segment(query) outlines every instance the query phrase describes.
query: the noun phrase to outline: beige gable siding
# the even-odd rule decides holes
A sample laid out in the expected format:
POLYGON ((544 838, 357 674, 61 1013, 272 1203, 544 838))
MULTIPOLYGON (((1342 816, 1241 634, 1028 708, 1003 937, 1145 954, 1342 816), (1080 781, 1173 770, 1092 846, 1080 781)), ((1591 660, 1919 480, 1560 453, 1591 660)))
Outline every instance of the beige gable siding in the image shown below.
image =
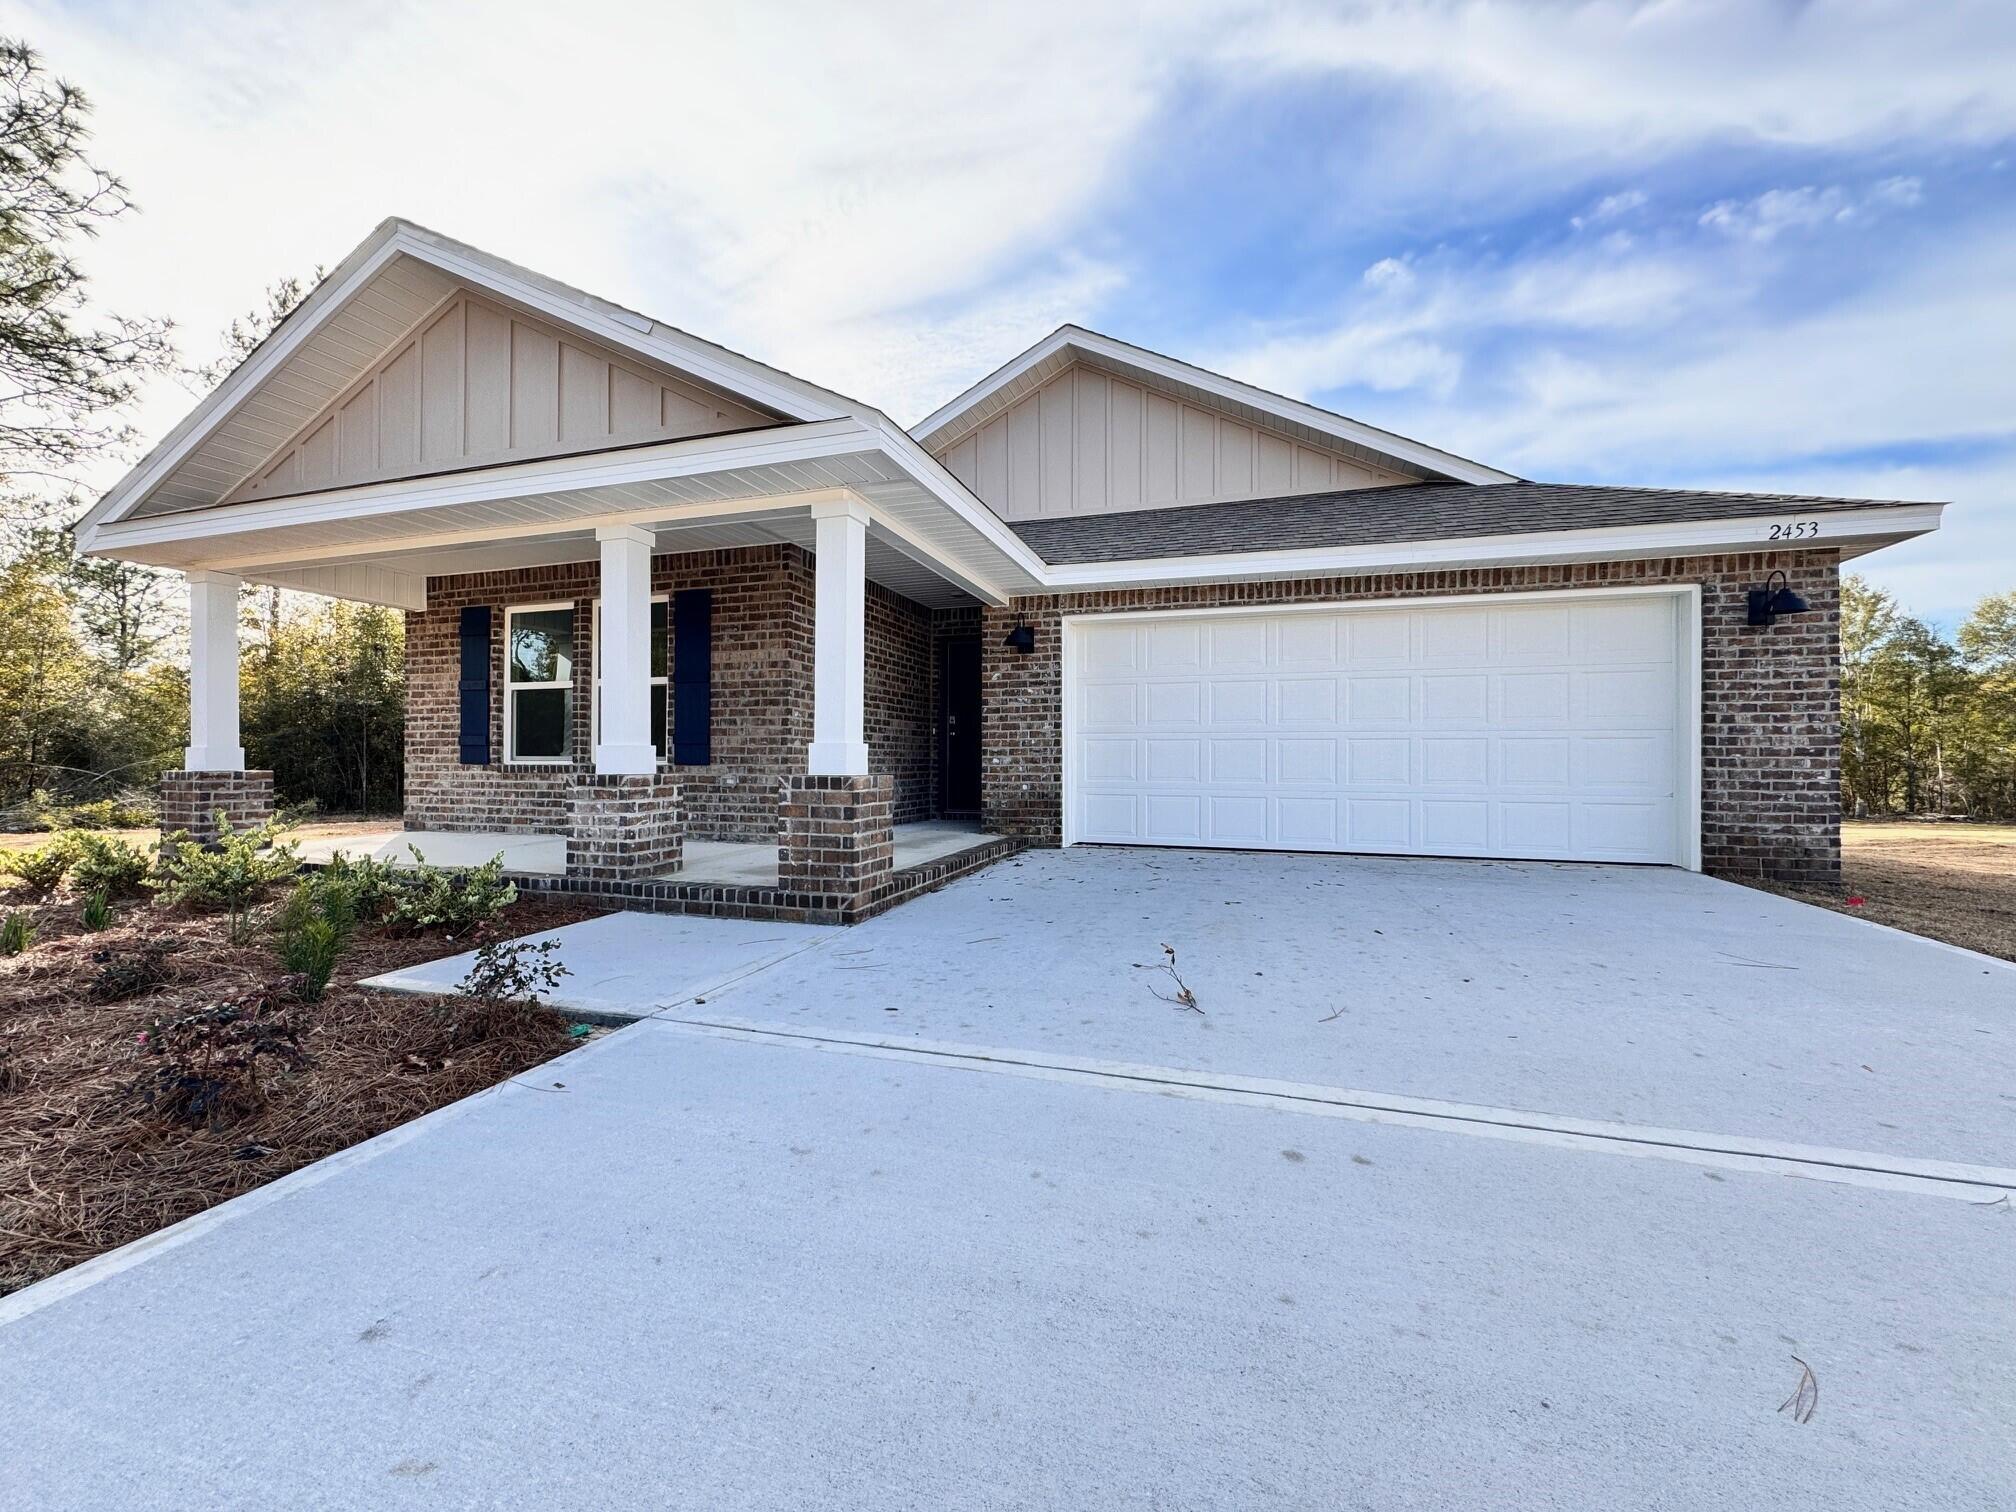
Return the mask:
POLYGON ((237 502, 393 478, 413 473, 524 460, 557 453, 723 432, 775 423, 774 417, 663 372, 653 372, 562 331, 467 293, 456 294, 390 347, 372 367, 254 472, 225 502, 237 502))
POLYGON ((939 455, 950 471, 1007 520, 1271 497, 1412 482, 1413 478, 1309 445, 1210 408, 1194 405, 1081 365, 1067 370, 939 455))

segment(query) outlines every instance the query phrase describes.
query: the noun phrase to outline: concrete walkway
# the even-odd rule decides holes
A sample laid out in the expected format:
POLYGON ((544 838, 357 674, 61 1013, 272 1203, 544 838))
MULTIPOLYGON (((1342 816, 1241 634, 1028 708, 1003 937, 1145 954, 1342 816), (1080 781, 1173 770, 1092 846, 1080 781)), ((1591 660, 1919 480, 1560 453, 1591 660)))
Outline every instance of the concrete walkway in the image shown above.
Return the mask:
MULTIPOLYGON (((0 1419, 34 1431, 0 1435, 0 1507, 654 1506, 707 1509, 1404 1507, 2002 1509, 2016 1457, 2016 1228, 2009 1200, 1786 1177, 1769 1166, 1339 1113, 1315 1097, 1225 1092, 1244 1077, 1460 1099, 2006 1165, 2013 972, 1830 914, 1676 872, 1128 852, 1033 853, 675 1001, 686 944, 658 942, 660 981, 610 974, 593 989, 658 1014, 505 1085, 0 1305, 0 1419), (1168 939, 1203 1013, 1171 1005, 1157 947, 1168 939), (1803 1360, 1821 1384, 1812 1422, 1778 1410, 1801 1381, 1803 1360)), ((631 919, 572 937, 585 965, 631 919)))

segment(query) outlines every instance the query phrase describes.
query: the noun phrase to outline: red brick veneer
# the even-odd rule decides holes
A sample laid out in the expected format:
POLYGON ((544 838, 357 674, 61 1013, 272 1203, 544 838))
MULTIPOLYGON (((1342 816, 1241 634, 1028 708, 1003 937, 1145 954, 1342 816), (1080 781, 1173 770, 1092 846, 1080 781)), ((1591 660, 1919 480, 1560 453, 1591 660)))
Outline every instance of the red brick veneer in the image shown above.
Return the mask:
POLYGON ((274 774, 270 771, 191 771, 178 769, 162 773, 159 824, 163 835, 186 830, 194 839, 205 841, 216 838, 218 831, 215 816, 221 811, 234 831, 255 826, 273 817, 275 810, 274 774))

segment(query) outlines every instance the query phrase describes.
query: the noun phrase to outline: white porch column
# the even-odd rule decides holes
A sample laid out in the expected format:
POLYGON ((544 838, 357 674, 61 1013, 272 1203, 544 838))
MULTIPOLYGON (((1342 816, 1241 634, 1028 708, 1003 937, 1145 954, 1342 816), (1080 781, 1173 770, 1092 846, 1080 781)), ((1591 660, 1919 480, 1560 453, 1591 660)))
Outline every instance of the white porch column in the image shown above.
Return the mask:
POLYGON ((814 737, 808 749, 809 775, 844 776, 867 775, 869 770, 864 731, 865 679, 865 558, 867 511, 858 501, 849 499, 817 503, 810 510, 815 523, 815 602, 814 737))
POLYGON ((600 547, 600 623, 597 672, 600 682, 600 736, 594 750, 595 771, 601 774, 655 775, 659 764, 650 729, 650 558, 655 538, 650 531, 634 526, 609 526, 595 531, 600 547))
POLYGON ((239 743, 238 609, 240 580, 236 575, 193 570, 186 573, 190 599, 190 744, 185 751, 185 770, 196 772, 239 772, 245 769, 245 751, 239 743))

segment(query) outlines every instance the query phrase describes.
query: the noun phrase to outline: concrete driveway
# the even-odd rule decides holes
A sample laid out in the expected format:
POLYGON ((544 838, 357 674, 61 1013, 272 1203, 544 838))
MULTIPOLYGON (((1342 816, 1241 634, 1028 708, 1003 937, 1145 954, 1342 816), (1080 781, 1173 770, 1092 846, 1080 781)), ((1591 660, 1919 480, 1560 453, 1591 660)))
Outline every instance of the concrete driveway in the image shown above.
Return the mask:
POLYGON ((1831 915, 1679 873, 1076 851, 1028 856, 689 997, 636 1005, 657 1015, 508 1085, 239 1201, 161 1243, 1 1304, 0 1412, 31 1431, 0 1435, 0 1505, 904 1507, 2006 1507, 2016 1466, 2016 1220, 2009 1199, 2012 971, 1831 915), (1203 1013, 1157 999, 1175 985, 1151 967, 1167 939, 1203 1013), (1820 1382, 1811 1422, 1777 1409, 1800 1382, 1800 1358, 1820 1382), (1654 1126, 1709 1135, 1693 1143, 1635 1137, 1654 1126), (1814 1144, 1858 1154, 1848 1166, 1798 1152, 1814 1144))

